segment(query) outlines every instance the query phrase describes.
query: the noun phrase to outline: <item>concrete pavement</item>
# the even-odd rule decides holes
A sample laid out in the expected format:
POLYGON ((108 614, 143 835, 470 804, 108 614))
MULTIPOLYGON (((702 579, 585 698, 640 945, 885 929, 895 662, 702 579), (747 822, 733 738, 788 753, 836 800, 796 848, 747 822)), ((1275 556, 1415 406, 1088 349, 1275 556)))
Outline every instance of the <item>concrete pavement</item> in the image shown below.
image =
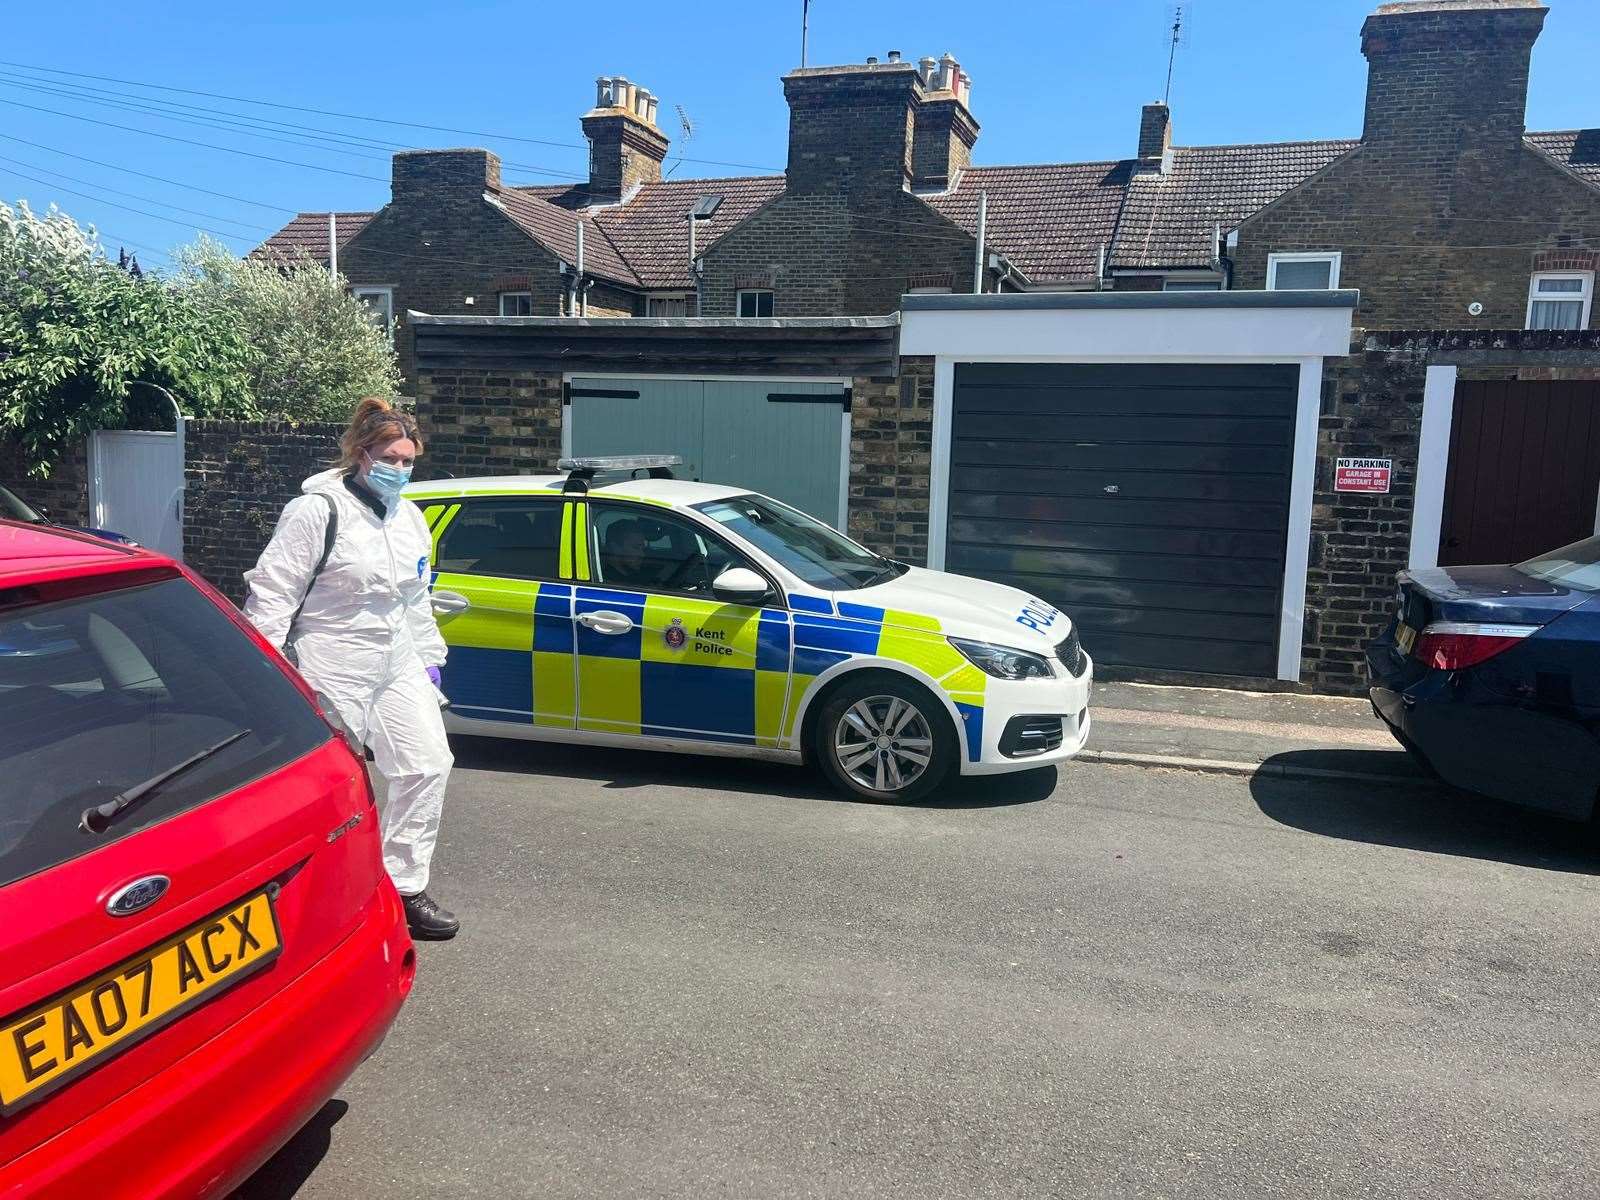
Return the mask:
POLYGON ((1252 776, 1261 774, 1300 778, 1343 778, 1365 782, 1426 783, 1430 776, 1398 744, 1364 699, 1101 681, 1095 684, 1091 707, 1093 723, 1086 760, 1127 764, 1168 766, 1252 776))
POLYGON ((1569 826, 1442 791, 1220 776, 1094 764, 961 785, 932 805, 901 809, 840 801, 793 768, 639 754, 462 742, 438 864, 437 893, 468 922, 457 942, 422 946, 417 990, 385 1047, 243 1197, 343 1197, 1576 1196, 1600 1177, 1600 1090, 1594 1086, 1594 1047, 1600 1043, 1600 890, 1569 826))

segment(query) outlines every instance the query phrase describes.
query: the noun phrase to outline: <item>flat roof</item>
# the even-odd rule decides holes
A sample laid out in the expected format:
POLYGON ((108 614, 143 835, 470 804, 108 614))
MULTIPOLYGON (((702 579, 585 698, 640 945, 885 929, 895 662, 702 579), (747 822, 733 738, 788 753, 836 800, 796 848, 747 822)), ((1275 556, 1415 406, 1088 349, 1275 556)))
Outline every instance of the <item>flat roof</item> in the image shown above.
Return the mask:
POLYGON ((969 294, 906 294, 901 299, 903 311, 969 311, 1112 310, 1215 309, 1356 308, 1360 291, 1353 289, 1329 290, 1252 290, 1161 292, 1036 292, 969 294))

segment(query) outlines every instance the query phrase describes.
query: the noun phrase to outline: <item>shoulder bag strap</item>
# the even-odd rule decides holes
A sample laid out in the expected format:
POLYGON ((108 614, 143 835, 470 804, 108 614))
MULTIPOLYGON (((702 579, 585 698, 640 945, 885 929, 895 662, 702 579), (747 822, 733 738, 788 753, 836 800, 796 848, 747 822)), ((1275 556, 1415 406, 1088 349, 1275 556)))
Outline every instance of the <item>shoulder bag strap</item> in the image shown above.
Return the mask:
POLYGON ((335 500, 324 492, 318 494, 328 507, 328 512, 325 528, 322 552, 306 586, 305 591, 291 618, 287 640, 292 642, 294 630, 316 581, 326 566, 336 541, 338 524, 337 507, 335 500))

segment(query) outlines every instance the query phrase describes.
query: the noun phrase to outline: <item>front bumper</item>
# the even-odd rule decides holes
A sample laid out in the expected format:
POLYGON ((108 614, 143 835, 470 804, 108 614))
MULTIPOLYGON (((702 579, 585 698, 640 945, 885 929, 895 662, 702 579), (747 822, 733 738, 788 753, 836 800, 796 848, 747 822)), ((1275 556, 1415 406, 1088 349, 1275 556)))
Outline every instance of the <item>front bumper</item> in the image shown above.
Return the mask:
POLYGON ((1093 677, 1093 661, 1084 653, 1084 666, 1080 676, 1016 681, 987 678, 981 717, 968 716, 965 725, 966 745, 961 765, 962 775, 997 774, 1028 770, 1065 762, 1080 752, 1086 743, 1090 728, 1089 700, 1093 677), (1031 753, 1008 753, 1002 748, 1007 728, 1015 717, 1059 717, 1062 723, 1060 744, 1055 748, 1031 753))

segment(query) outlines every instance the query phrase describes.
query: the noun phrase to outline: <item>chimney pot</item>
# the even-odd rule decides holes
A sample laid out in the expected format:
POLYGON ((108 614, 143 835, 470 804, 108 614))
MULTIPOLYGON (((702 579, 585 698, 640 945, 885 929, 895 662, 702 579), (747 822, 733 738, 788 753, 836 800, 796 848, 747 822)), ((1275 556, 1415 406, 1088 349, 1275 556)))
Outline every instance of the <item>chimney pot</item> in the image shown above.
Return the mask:
POLYGON ((866 65, 877 65, 879 60, 876 56, 868 56, 866 60, 866 65))
POLYGON ((901 60, 901 51, 897 50, 891 50, 887 52, 887 62, 892 63, 899 63, 901 60))
POLYGON ((930 90, 935 87, 935 76, 937 60, 931 56, 926 56, 919 59, 919 70, 924 86, 930 90))

